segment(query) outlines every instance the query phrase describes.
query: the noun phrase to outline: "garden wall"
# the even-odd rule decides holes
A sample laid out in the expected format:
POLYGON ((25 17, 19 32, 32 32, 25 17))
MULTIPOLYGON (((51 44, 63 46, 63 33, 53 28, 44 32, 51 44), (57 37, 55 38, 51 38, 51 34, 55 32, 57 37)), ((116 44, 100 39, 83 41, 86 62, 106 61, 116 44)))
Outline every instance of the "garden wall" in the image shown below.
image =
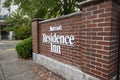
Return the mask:
POLYGON ((117 63, 118 45, 118 41, 119 21, 120 17, 119 16, 120 12, 119 10, 120 6, 119 4, 119 0, 91 0, 80 3, 82 7, 82 12, 79 12, 59 17, 60 18, 48 19, 50 20, 34 19, 32 22, 32 27, 33 47, 33 59, 38 63, 39 63, 47 68, 60 75, 68 80, 113 80, 113 79, 116 75, 117 67, 117 63))

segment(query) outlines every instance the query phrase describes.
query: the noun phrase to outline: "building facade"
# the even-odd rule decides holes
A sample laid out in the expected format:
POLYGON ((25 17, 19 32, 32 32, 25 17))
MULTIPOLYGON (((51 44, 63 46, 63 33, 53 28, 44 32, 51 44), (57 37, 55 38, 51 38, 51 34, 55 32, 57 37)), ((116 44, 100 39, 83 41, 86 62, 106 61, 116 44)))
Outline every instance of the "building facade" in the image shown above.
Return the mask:
POLYGON ((12 12, 14 12, 18 7, 19 6, 12 5, 8 8, 6 8, 3 6, 5 1, 6 0, 0 0, 0 41, 1 39, 4 40, 8 40, 10 35, 9 36, 9 32, 7 32, 3 31, 4 26, 5 28, 4 20, 8 18, 12 12))

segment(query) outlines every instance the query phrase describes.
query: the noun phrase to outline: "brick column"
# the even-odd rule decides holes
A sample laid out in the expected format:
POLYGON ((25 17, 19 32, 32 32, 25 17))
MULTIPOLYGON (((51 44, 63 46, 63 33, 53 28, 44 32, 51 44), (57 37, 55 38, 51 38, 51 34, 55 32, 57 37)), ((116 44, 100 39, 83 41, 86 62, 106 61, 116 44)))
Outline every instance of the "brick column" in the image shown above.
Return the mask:
POLYGON ((0 41, 1 39, 1 25, 0 27, 0 41))
MULTIPOLYGON (((112 34, 114 37, 112 40, 114 40, 115 44, 111 44, 111 46, 113 46, 112 49, 114 51, 114 57, 113 58, 111 58, 111 62, 112 62, 112 60, 114 60, 114 62, 112 64, 115 64, 111 66, 115 66, 110 68, 114 68, 116 70, 117 67, 116 66, 117 64, 120 63, 120 58, 119 61, 117 62, 118 59, 117 58, 119 58, 118 55, 116 55, 116 54, 119 54, 120 55, 120 50, 119 53, 118 53, 118 46, 120 48, 120 41, 119 40, 120 40, 120 10, 119 10, 120 9, 120 4, 118 4, 118 2, 115 2, 113 3, 113 8, 112 8, 113 13, 112 13, 112 29, 111 30, 112 30, 112 34), (115 53, 117 53, 115 54, 115 53), (119 39, 119 40, 118 39, 119 39), (118 43, 119 43, 119 44, 118 43)), ((120 65, 119 65, 119 70, 120 70, 120 65)), ((117 78, 116 80, 118 80, 117 78)), ((118 69, 117 70, 118 71, 118 69)), ((120 2, 120 1, 119 1, 120 2)), ((119 71, 120 72, 120 71, 119 71)), ((116 73, 116 72, 115 72, 116 73)), ((120 74, 119 74, 120 75, 120 74)), ((118 78, 118 77, 117 77, 118 78)))
POLYGON ((32 22, 32 41, 33 49, 33 53, 37 53, 38 55, 39 51, 40 48, 39 47, 39 40, 40 42, 39 37, 40 34, 39 33, 40 29, 39 22, 44 20, 37 18, 35 19, 33 19, 32 22))
POLYGON ((116 67, 117 58, 116 55, 117 55, 117 51, 118 47, 117 48, 118 42, 117 26, 115 26, 116 22, 114 25, 113 21, 114 23, 113 13, 115 17, 113 8, 114 6, 113 4, 115 0, 93 0, 93 1, 83 4, 82 5, 82 39, 82 48, 83 46, 82 55, 82 67, 81 67, 84 72, 92 75, 101 79, 102 80, 111 80, 116 74, 117 65, 116 67), (94 2, 94 1, 98 1, 99 2, 94 2))

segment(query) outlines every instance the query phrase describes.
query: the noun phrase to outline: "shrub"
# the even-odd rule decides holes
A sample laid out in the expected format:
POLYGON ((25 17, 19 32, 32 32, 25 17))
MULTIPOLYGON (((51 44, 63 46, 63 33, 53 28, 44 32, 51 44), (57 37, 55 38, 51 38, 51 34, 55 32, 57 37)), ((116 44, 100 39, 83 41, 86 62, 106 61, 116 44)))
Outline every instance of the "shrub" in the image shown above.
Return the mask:
POLYGON ((25 39, 31 35, 29 28, 25 26, 19 26, 15 28, 14 28, 13 32, 14 31, 16 35, 16 38, 20 40, 21 39, 25 39))
POLYGON ((16 50, 17 52, 19 57, 26 59, 28 59, 32 57, 32 38, 30 37, 26 39, 25 39, 17 44, 16 46, 16 50))

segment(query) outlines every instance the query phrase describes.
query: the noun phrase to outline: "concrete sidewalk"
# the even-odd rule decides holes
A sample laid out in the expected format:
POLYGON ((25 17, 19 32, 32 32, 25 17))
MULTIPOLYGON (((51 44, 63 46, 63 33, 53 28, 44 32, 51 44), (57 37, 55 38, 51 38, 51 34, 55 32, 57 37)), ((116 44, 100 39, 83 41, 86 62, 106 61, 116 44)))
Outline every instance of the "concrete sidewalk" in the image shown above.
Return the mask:
POLYGON ((19 42, 15 41, 0 41, 0 80, 66 80, 61 77, 53 73, 42 66, 38 64, 31 60, 26 60, 18 59, 18 57, 15 49, 14 48, 16 44, 17 43, 19 42))
MULTIPOLYGON (((0 52, 0 80, 38 80, 36 74, 37 75, 37 73, 36 73, 31 69, 33 66, 34 62, 30 60, 26 60, 24 61, 18 60, 16 53, 16 51, 12 49, 11 50, 7 50, 0 52)), ((40 79, 39 80, 43 80, 41 79, 40 79)))

